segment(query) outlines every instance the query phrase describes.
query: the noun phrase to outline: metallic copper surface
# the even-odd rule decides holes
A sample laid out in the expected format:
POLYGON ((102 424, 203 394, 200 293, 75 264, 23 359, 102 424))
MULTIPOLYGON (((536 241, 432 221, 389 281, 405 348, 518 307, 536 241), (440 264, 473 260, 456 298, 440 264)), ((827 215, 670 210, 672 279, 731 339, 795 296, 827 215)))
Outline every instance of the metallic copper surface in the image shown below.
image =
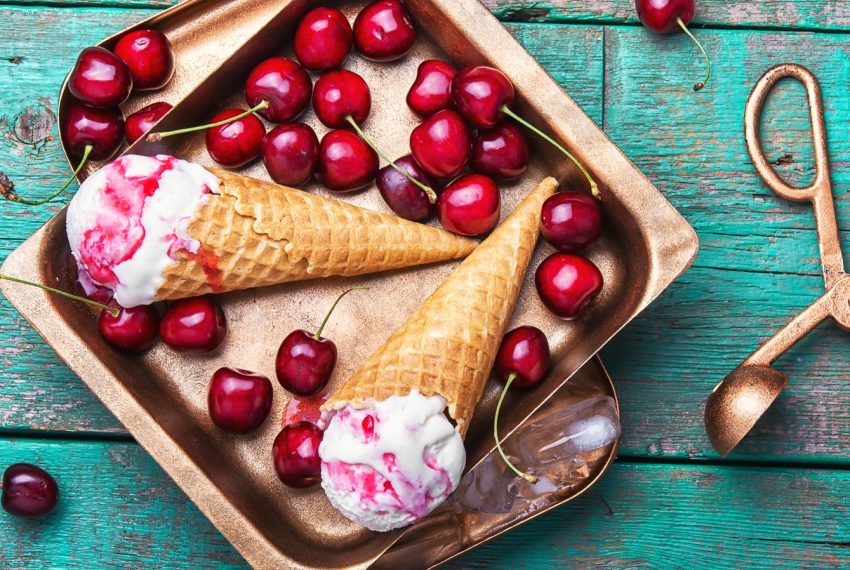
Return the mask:
MULTIPOLYGON (((269 457, 280 422, 270 420, 256 433, 246 437, 224 434, 213 426, 206 411, 206 386, 212 371, 224 365, 248 368, 271 376, 277 344, 291 329, 315 327, 339 290, 354 283, 369 283, 369 294, 351 295, 338 308, 326 332, 340 347, 340 359, 330 388, 340 384, 454 268, 452 263, 349 280, 333 279, 292 284, 226 295, 221 298, 230 325, 228 338, 219 352, 188 358, 159 345, 141 357, 121 354, 109 348, 99 336, 93 312, 80 304, 3 281, 0 289, 254 567, 266 568, 360 568, 372 563, 404 533, 374 534, 346 520, 330 506, 320 489, 291 490, 278 483, 269 457)), ((432 57, 450 58, 457 66, 483 62, 501 68, 514 82, 518 95, 517 110, 545 129, 581 159, 601 185, 607 233, 587 253, 605 275, 605 289, 581 319, 567 323, 552 316, 539 301, 530 271, 510 327, 532 323, 548 334, 555 363, 546 381, 532 392, 511 395, 500 421, 506 435, 548 401, 559 402, 560 391, 608 340, 640 312, 692 263, 698 248, 694 230, 639 171, 481 4, 474 0, 406 0, 422 34, 410 55, 398 63, 374 64, 352 54, 344 65, 362 75, 372 87, 372 113, 363 126, 392 157, 408 153, 408 135, 417 122, 403 100, 421 60, 432 57)), ((127 101, 125 113, 160 98, 176 105, 155 129, 166 130, 200 122, 226 106, 245 106, 241 85, 251 68, 267 56, 291 53, 291 30, 311 4, 305 0, 190 0, 135 26, 159 28, 171 38, 176 52, 177 76, 163 91, 127 101)), ((37 232, 6 260, 3 270, 13 275, 64 288, 74 287, 75 275, 64 231, 64 210, 37 232)), ((586 188, 580 174, 557 153, 535 141, 534 159, 524 179, 502 187, 503 216, 546 175, 556 175, 564 188, 586 188)), ((467 435, 468 469, 493 450, 491 421, 500 385, 491 381, 467 435)), ((211 166, 200 133, 151 143, 141 140, 124 152, 166 152, 211 166)), ((506 529, 519 521, 493 521, 468 528, 475 540, 424 546, 423 559, 435 564, 506 529)), ((340 198, 367 208, 389 211, 374 187, 340 198)), ((601 456, 586 484, 596 479, 614 455, 612 449, 601 456)), ((278 389, 271 417, 280 418, 289 396, 278 389)), ((363 0, 337 3, 350 19, 364 4, 363 0)), ((532 269, 553 250, 541 242, 532 261, 532 269)), ((248 175, 268 178, 259 161, 241 170, 248 175)), ((326 131, 310 111, 302 118, 323 135, 326 131)), ((313 181, 303 189, 327 196, 329 192, 313 181)), ((415 534, 432 523, 428 519, 406 531, 415 534)), ((62 89, 60 115, 68 104, 68 92, 62 89)), ((580 492, 584 487, 565 494, 554 505, 580 492)))
POLYGON ((778 358, 828 317, 832 316, 843 329, 850 330, 850 276, 846 275, 838 234, 830 177, 822 99, 818 81, 808 69, 796 64, 782 64, 767 71, 757 83, 747 103, 745 115, 745 134, 749 153, 761 178, 772 190, 785 199, 799 202, 810 201, 814 207, 826 292, 804 311, 760 347, 714 389, 706 404, 705 423, 708 436, 716 450, 723 456, 731 452, 764 414, 788 382, 787 377, 770 367, 778 358), (781 179, 769 164, 762 149, 758 129, 762 109, 768 93, 779 80, 786 77, 797 79, 803 83, 807 92, 814 141, 816 176, 812 184, 804 188, 794 188, 781 179))

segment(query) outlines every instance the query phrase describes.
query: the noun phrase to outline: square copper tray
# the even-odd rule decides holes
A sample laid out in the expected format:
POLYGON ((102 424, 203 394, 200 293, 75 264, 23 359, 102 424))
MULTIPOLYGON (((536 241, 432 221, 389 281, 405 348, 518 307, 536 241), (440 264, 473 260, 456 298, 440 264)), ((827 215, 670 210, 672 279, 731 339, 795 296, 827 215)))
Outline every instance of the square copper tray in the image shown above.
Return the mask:
MULTIPOLYGON (((210 373, 221 365, 240 366, 273 376, 273 357, 280 339, 292 329, 313 327, 339 290, 353 282, 370 284, 369 293, 349 296, 337 310, 327 333, 339 344, 341 357, 331 387, 340 384, 455 267, 450 263, 352 280, 332 279, 286 285, 222 296, 229 325, 229 338, 217 353, 196 357, 180 356, 159 345, 141 357, 124 355, 109 348, 100 338, 92 311, 76 303, 3 281, 0 289, 252 565, 264 568, 358 568, 370 565, 402 538, 394 552, 425 566, 436 564, 574 496, 595 481, 614 456, 613 445, 593 461, 587 480, 560 493, 538 511, 513 517, 474 517, 450 523, 458 532, 436 532, 443 523, 429 518, 404 532, 372 533, 346 520, 329 506, 320 489, 294 491, 276 481, 269 452, 280 422, 269 420, 255 435, 234 437, 214 428, 206 411, 206 386, 210 373)), ((344 64, 362 75, 372 87, 373 111, 364 127, 392 157, 408 153, 407 138, 416 122, 403 100, 420 61, 434 56, 449 59, 459 66, 485 63, 502 69, 518 88, 518 111, 556 137, 586 165, 602 187, 606 234, 588 253, 605 277, 605 290, 580 320, 566 323, 551 316, 539 302, 529 273, 511 325, 534 324, 544 330, 552 345, 555 365, 542 386, 509 400, 501 422, 506 435, 544 405, 557 406, 571 395, 560 388, 571 379, 613 396, 613 388, 597 361, 578 371, 618 332, 690 265, 698 249, 694 230, 561 88, 477 0, 405 0, 421 31, 413 53, 397 64, 373 64, 353 55, 344 64)), ((130 28, 155 27, 171 38, 178 62, 175 79, 161 92, 133 97, 124 106, 125 115, 157 99, 176 105, 156 129, 165 130, 200 122, 225 106, 245 106, 240 87, 251 68, 267 56, 288 53, 293 26, 312 4, 304 0, 188 0, 130 28)), ((64 233, 64 209, 5 260, 3 272, 62 288, 74 287, 75 271, 64 233)), ((521 181, 503 187, 503 217, 545 174, 559 177, 563 187, 584 187, 577 171, 549 149, 535 144, 531 167, 521 181)), ((490 423, 499 386, 490 383, 467 436, 469 470, 493 449, 490 423)), ((199 134, 153 144, 142 141, 123 151, 147 154, 164 152, 211 165, 199 134)), ((340 198, 370 209, 389 211, 373 187, 340 198)), ((356 0, 335 3, 352 19, 364 2, 356 0)), ((289 396, 278 389, 272 417, 280 418, 289 396)), ((245 167, 244 173, 266 179, 262 163, 245 167)), ((541 243, 531 264, 535 267, 552 249, 541 243)), ((321 135, 326 131, 310 112, 304 118, 321 135)), ((70 99, 64 86, 59 105, 60 121, 70 99)), ((304 190, 326 195, 327 191, 312 182, 304 190)), ((101 43, 110 48, 118 34, 101 43)), ((90 164, 83 177, 100 165, 90 164)))

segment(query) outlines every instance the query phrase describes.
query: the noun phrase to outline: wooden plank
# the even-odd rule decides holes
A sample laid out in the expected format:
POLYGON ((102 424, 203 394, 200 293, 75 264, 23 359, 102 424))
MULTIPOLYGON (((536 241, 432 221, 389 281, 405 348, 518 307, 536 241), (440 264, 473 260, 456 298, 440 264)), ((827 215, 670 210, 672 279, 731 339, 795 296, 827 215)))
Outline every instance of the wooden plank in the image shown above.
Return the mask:
MULTIPOLYGON (((850 562, 846 541, 850 526, 846 513, 850 503, 847 494, 850 472, 829 470, 617 463, 598 485, 577 500, 539 518, 448 566, 454 568, 524 569, 562 567, 674 567, 693 560, 703 567, 746 567, 842 567, 850 562)), ((7 568, 87 568, 95 561, 111 568, 242 568, 243 561, 142 449, 134 444, 70 441, 0 440, 0 467, 19 461, 32 461, 47 468, 58 480, 63 497, 56 513, 40 521, 17 520, 0 512, 0 566, 7 568)))

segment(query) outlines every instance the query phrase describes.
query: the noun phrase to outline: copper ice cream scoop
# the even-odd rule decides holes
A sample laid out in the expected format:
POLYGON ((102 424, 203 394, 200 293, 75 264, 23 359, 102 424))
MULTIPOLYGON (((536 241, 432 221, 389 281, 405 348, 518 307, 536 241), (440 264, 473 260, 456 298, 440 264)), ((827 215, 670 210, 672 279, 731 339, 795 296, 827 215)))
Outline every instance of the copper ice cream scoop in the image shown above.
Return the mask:
POLYGON ((705 426, 711 443, 723 457, 731 452, 749 432, 778 396, 789 380, 786 376, 772 367, 773 362, 827 318, 832 316, 842 328, 850 331, 850 277, 845 272, 839 240, 830 179, 822 98, 818 81, 808 69, 796 64, 782 64, 768 70, 757 83, 747 102, 745 117, 745 132, 748 151, 760 176, 772 190, 785 199, 797 202, 812 202, 815 212, 826 293, 774 335, 717 385, 707 400, 705 412, 705 426), (770 166, 762 149, 758 130, 759 120, 767 94, 778 81, 786 77, 795 78, 804 84, 807 92, 814 143, 816 174, 814 182, 805 188, 796 188, 788 185, 770 166))

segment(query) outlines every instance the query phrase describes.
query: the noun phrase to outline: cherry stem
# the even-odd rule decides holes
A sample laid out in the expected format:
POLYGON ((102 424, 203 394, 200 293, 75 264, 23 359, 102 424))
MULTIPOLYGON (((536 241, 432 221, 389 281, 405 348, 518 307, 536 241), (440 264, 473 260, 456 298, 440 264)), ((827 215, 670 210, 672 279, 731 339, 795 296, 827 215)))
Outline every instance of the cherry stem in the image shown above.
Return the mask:
POLYGON ((398 166, 391 160, 369 139, 359 126, 351 115, 347 115, 346 120, 363 140, 385 161, 393 168, 404 176, 414 184, 425 192, 431 204, 437 203, 437 195, 433 189, 417 180, 398 166))
POLYGON ((356 286, 346 290, 340 294, 332 305, 314 336, 315 340, 321 340, 321 334, 326 325, 340 300, 349 293, 356 290, 366 290, 369 288, 366 286, 356 286))
POLYGON ((32 286, 53 293, 75 300, 83 302, 99 308, 108 312, 114 317, 120 316, 120 310, 114 307, 109 306, 90 299, 85 298, 65 291, 48 286, 9 276, 4 274, 0 274, 0 280, 5 280, 21 284, 32 286))
POLYGON ((679 26, 691 39, 698 47, 701 51, 705 59, 707 66, 706 74, 704 80, 694 85, 693 90, 698 91, 705 87, 710 77, 711 69, 711 61, 706 51, 703 46, 691 32, 679 16, 676 21, 679 26))
POLYGON ((532 131, 554 146, 572 161, 573 161, 589 182, 593 197, 599 197, 600 193, 596 182, 579 160, 554 139, 515 113, 506 105, 502 105, 501 111, 532 131))
POLYGON ((494 418, 494 426, 493 433, 499 455, 511 470, 520 477, 533 484, 537 484, 538 478, 532 475, 519 470, 508 458, 503 450, 498 432, 498 420, 501 407, 506 394, 511 384, 517 377, 516 373, 511 372, 500 395, 496 408, 494 418))
POLYGON ((164 138, 208 129, 223 126, 244 118, 260 110, 266 109, 271 105, 267 100, 263 100, 255 106, 237 115, 223 120, 208 124, 169 131, 147 134, 146 140, 149 142, 156 142, 164 138))
POLYGON ((7 191, 3 193, 4 197, 8 200, 27 205, 35 206, 44 204, 52 200, 64 192, 67 188, 76 178, 86 163, 93 149, 93 145, 87 144, 84 148, 83 154, 80 162, 72 174, 60 188, 45 198, 37 200, 30 200, 20 197, 13 191, 7 191))

